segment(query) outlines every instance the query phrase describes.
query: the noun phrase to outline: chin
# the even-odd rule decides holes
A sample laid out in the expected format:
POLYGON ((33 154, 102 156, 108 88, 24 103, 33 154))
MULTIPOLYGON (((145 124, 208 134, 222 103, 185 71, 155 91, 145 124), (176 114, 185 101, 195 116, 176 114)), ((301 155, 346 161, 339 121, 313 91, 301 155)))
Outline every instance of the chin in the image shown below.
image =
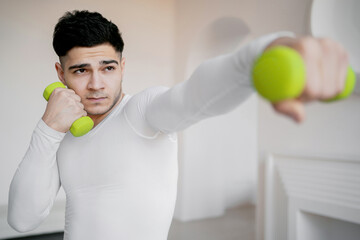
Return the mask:
POLYGON ((85 106, 85 110, 88 114, 89 115, 102 115, 107 114, 117 105, 118 101, 118 99, 114 101, 111 101, 111 99, 106 99, 106 101, 95 103, 91 103, 87 106, 85 106))
POLYGON ((110 111, 110 106, 105 106, 107 107, 95 107, 85 108, 85 112, 86 111, 88 115, 101 115, 105 114, 110 111))

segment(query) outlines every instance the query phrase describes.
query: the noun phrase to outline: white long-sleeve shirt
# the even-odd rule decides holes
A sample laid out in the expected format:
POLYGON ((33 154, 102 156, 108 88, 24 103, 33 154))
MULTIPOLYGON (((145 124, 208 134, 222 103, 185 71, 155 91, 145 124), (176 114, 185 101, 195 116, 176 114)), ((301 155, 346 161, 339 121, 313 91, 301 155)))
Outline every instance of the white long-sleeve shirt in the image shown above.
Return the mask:
POLYGON ((66 195, 66 214, 64 238, 70 240, 124 239, 129 240, 166 240, 173 215, 176 197, 178 169, 177 162, 177 147, 176 132, 181 130, 205 118, 222 114, 232 110, 247 98, 253 91, 250 78, 252 63, 270 42, 279 37, 293 35, 284 32, 265 36, 250 43, 234 53, 208 60, 201 64, 189 79, 170 88, 160 87, 150 88, 133 96, 126 95, 118 105, 107 117, 86 135, 78 138, 53 130, 40 120, 33 133, 29 148, 19 166, 11 183, 9 195, 8 223, 16 230, 22 232, 33 230, 40 225, 50 212, 55 198, 60 187, 64 188, 66 195))

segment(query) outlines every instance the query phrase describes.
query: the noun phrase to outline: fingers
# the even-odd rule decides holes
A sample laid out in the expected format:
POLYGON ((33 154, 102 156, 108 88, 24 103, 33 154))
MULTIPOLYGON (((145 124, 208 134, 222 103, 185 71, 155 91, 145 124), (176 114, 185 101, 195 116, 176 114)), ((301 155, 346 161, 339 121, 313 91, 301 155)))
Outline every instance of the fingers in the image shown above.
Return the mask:
POLYGON ((56 98, 60 98, 68 101, 67 103, 71 105, 72 104, 78 106, 82 109, 84 109, 84 105, 81 102, 81 98, 80 96, 76 94, 74 90, 70 89, 69 89, 58 88, 54 90, 52 95, 57 95, 59 96, 56 98))
POLYGON ((71 89, 68 90, 70 90, 69 94, 70 93, 72 98, 77 101, 80 102, 81 102, 81 97, 75 93, 75 91, 71 89))
POLYGON ((329 39, 321 38, 318 40, 322 53, 322 60, 321 58, 323 72, 324 72, 322 80, 321 78, 322 85, 322 89, 321 96, 320 100, 324 100, 329 99, 341 93, 344 87, 346 76, 348 63, 347 56, 345 49, 338 43, 329 39))
POLYGON ((305 114, 304 105, 301 100, 297 99, 289 99, 291 100, 287 100, 276 103, 273 104, 274 109, 279 113, 287 116, 291 118, 296 122, 299 123, 303 122, 305 118, 305 114))
POLYGON ((280 38, 271 43, 268 48, 278 45, 288 46, 296 50, 302 57, 304 61, 306 72, 305 86, 301 95, 296 99, 288 100, 272 104, 276 111, 287 116, 288 116, 298 123, 302 122, 305 118, 304 104, 311 101, 326 100, 333 98, 342 92, 344 88, 349 64, 349 58, 345 49, 341 44, 326 38, 303 37, 301 38, 280 38))
POLYGON ((80 118, 81 117, 87 116, 87 112, 85 111, 85 107, 82 103, 81 101, 81 97, 78 95, 72 90, 70 90, 69 94, 69 101, 72 102, 72 103, 76 110, 75 111, 77 112, 77 116, 80 118))
POLYGON ((81 101, 81 97, 76 94, 72 89, 57 88, 53 92, 50 97, 43 117, 44 122, 49 126, 56 130, 61 132, 65 132, 69 130, 73 122, 80 117, 87 116, 87 112, 85 111, 84 106, 81 101))
POLYGON ((306 68, 306 83, 304 91, 301 96, 302 101, 324 100, 332 98, 341 93, 345 84, 348 64, 349 66, 348 56, 343 46, 333 40, 324 38, 318 38, 306 37, 298 40, 294 47, 302 56, 304 60, 306 68))
POLYGON ((349 57, 347 52, 346 51, 343 47, 344 46, 339 45, 341 52, 338 59, 339 65, 339 70, 337 78, 338 76, 339 81, 336 87, 337 87, 338 90, 336 95, 341 93, 343 90, 346 84, 347 72, 349 64, 350 65, 349 61, 349 57))
POLYGON ((87 116, 87 111, 86 113, 84 105, 80 102, 78 102, 77 105, 80 110, 81 117, 87 116))

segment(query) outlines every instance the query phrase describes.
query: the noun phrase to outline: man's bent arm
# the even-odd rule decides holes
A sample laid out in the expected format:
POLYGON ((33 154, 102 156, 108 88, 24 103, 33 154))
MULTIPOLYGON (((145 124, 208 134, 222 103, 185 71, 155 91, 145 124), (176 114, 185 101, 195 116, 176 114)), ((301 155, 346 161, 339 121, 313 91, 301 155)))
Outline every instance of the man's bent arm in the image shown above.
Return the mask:
POLYGON ((55 198, 60 187, 60 182, 56 158, 56 153, 61 141, 65 134, 56 131, 47 126, 41 119, 33 133, 30 145, 22 161, 17 169, 10 186, 8 208, 8 222, 11 227, 20 232, 24 232, 32 230, 39 226, 49 213, 52 207, 55 198))
POLYGON ((145 113, 145 117, 148 123, 157 131, 168 133, 179 131, 205 118, 226 113, 234 109, 254 92, 251 82, 251 71, 254 60, 258 57, 271 42, 278 38, 286 36, 295 36, 289 32, 280 32, 261 37, 251 42, 243 47, 238 51, 234 53, 214 58, 206 61, 199 66, 188 80, 178 84, 172 88, 165 90, 158 90, 157 96, 149 103, 145 113))

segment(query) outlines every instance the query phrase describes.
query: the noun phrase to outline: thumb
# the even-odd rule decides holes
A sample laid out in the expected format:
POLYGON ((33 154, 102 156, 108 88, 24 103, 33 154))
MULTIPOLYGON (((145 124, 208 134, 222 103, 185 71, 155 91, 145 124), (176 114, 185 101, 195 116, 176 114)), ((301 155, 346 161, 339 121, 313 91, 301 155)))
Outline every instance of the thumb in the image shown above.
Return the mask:
POLYGON ((288 99, 290 100, 285 100, 277 103, 273 103, 273 106, 275 110, 281 114, 283 114, 293 119, 295 122, 300 123, 305 119, 305 111, 303 102, 297 99, 288 99))

